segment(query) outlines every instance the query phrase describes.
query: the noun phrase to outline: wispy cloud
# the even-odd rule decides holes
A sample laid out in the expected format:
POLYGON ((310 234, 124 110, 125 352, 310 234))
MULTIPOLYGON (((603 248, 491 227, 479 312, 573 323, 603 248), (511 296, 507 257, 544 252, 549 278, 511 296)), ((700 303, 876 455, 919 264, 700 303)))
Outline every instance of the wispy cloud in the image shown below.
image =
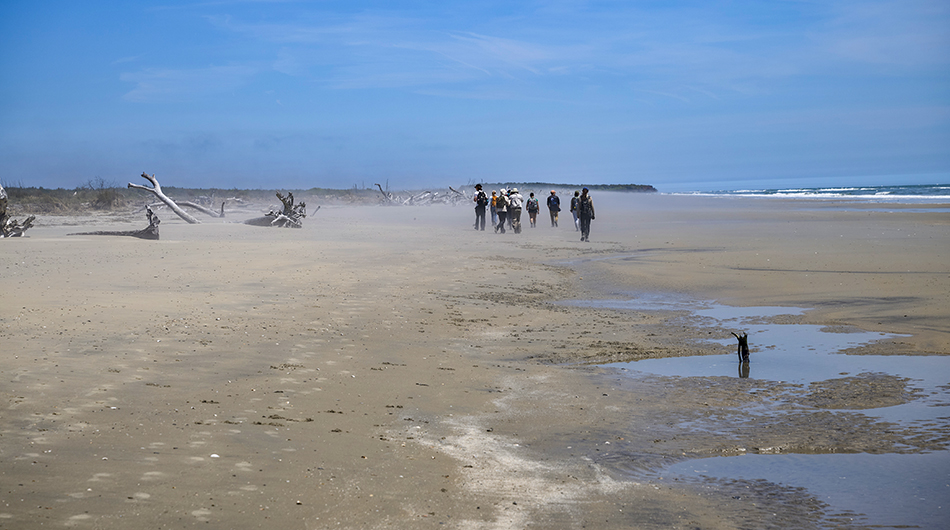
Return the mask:
POLYGON ((229 65, 225 66, 213 66, 197 69, 147 69, 136 72, 125 73, 120 75, 121 80, 135 85, 133 89, 124 95, 125 100, 137 102, 164 102, 190 100, 220 93, 234 89, 246 83, 248 79, 257 73, 259 69, 246 65, 229 65))

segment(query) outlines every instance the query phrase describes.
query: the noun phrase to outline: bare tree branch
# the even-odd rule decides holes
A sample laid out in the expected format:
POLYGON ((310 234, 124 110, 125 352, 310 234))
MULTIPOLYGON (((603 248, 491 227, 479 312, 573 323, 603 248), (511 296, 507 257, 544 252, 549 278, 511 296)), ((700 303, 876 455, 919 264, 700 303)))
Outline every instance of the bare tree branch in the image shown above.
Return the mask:
POLYGON ((168 206, 181 218, 190 224, 201 224, 198 220, 186 212, 162 192, 161 187, 154 175, 149 175, 143 172, 141 176, 150 182, 154 186, 150 188, 146 186, 129 183, 127 188, 141 189, 153 193, 164 203, 168 206))

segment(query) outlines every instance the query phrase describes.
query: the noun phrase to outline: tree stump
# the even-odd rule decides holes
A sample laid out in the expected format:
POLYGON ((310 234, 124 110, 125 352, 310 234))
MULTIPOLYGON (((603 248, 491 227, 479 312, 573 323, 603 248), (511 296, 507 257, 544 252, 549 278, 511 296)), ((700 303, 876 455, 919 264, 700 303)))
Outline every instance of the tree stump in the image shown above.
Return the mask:
POLYGON ((748 340, 748 336, 745 332, 741 336, 733 332, 731 333, 737 338, 738 342, 738 347, 737 352, 740 362, 744 363, 748 363, 750 355, 749 351, 748 340))
POLYGON ((275 195, 281 200, 283 207, 281 211, 272 210, 262 217, 254 218, 244 221, 244 224, 258 226, 296 228, 302 228, 302 219, 306 217, 306 205, 303 201, 295 205, 293 194, 289 192, 286 197, 279 192, 275 195))
POLYGON ((21 237, 26 230, 32 227, 35 216, 30 216, 20 224, 18 220, 10 218, 7 213, 8 196, 1 183, 0 185, 0 238, 15 237, 21 237))

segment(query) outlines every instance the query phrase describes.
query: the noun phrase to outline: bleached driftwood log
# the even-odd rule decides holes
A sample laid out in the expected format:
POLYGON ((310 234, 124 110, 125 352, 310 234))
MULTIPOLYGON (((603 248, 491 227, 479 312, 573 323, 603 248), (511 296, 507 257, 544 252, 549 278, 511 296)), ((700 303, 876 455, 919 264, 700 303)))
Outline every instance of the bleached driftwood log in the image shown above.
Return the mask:
POLYGON ((281 200, 283 207, 281 211, 271 210, 262 217, 254 218, 245 221, 244 224, 256 226, 302 228, 302 219, 306 217, 306 205, 303 201, 295 205, 293 194, 289 192, 286 197, 279 192, 275 195, 281 200))
POLYGON ((181 207, 163 193, 160 185, 154 175, 149 175, 143 172, 141 176, 151 182, 153 187, 150 188, 146 186, 130 183, 128 184, 128 188, 141 189, 153 193, 164 203, 170 208, 181 218, 190 224, 200 224, 200 221, 184 211, 181 207))
POLYGON ((181 206, 186 206, 195 209, 212 217, 219 218, 224 218, 225 216, 224 205, 225 207, 226 201, 222 202, 220 212, 217 212, 206 207, 190 201, 180 201, 176 202, 181 206))
POLYGON ((10 218, 7 213, 8 196, 1 183, 0 185, 0 238, 15 237, 22 237, 23 233, 32 226, 35 216, 30 216, 24 220, 21 225, 18 220, 10 218))
POLYGON ((155 240, 159 240, 159 227, 160 219, 152 212, 151 208, 146 207, 146 213, 149 224, 145 229, 133 231, 100 231, 76 233, 66 234, 69 235, 96 235, 119 236, 129 236, 142 239, 155 240))
POLYGON ((393 194, 385 192, 380 184, 376 183, 375 185, 379 188, 380 192, 384 198, 386 203, 391 204, 395 204, 395 198, 393 194))

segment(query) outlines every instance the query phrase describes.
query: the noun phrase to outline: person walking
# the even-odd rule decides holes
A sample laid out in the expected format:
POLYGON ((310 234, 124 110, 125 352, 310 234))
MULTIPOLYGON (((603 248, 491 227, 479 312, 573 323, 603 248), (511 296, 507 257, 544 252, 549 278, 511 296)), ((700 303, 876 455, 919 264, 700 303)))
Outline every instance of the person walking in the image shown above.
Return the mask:
POLYGON ((493 227, 497 225, 497 211, 496 206, 497 194, 495 190, 492 190, 491 193, 490 203, 491 223, 493 227))
POLYGON ((530 227, 536 227, 537 216, 539 211, 539 202, 532 191, 529 195, 529 198, 526 202, 525 207, 528 213, 529 217, 530 227))
POLYGON ((574 197, 571 199, 570 210, 573 216, 576 231, 580 231, 579 224, 579 220, 577 208, 580 192, 575 190, 574 197))
POLYGON ((595 215, 594 208, 591 197, 588 193, 588 188, 584 187, 578 201, 578 213, 581 235, 581 241, 589 241, 590 225, 591 221, 595 219, 595 215))
POLYGON ((480 230, 484 231, 485 227, 486 208, 489 203, 488 197, 482 189, 482 185, 478 183, 475 187, 476 192, 473 198, 475 205, 475 230, 480 230))
POLYGON ((558 214, 560 210, 560 198, 556 195, 556 191, 552 190, 549 197, 547 199, 547 206, 549 210, 551 221, 551 227, 558 227, 558 214))
POLYGON ((501 190, 496 200, 496 209, 499 223, 495 227, 495 233, 499 232, 503 234, 506 233, 505 226, 507 219, 507 211, 508 199, 506 195, 505 190, 501 190))
POLYGON ((523 197, 519 192, 517 188, 512 188, 509 195, 509 203, 508 212, 512 228, 515 234, 521 234, 521 217, 523 205, 523 197))

